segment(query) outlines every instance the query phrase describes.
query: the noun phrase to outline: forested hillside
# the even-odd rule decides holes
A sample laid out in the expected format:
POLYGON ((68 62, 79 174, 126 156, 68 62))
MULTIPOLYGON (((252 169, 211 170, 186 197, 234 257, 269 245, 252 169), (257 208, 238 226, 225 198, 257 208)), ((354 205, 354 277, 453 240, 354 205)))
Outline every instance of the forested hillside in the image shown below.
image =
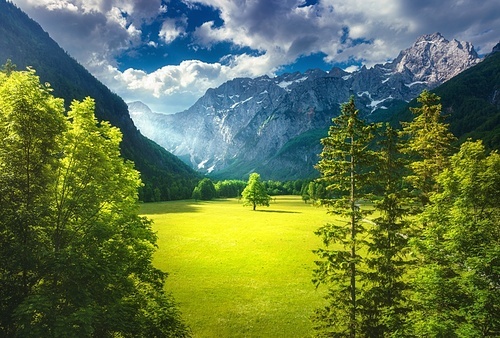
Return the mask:
POLYGON ((54 90, 54 96, 63 98, 67 108, 74 99, 81 100, 88 96, 92 97, 96 103, 96 117, 100 120, 110 121, 112 125, 119 127, 123 134, 123 140, 121 146, 122 155, 127 159, 134 161, 136 167, 141 173, 142 179, 145 185, 141 190, 141 199, 146 200, 164 200, 189 198, 197 180, 197 174, 176 157, 142 135, 134 125, 128 113, 128 108, 124 101, 95 78, 63 50, 58 45, 40 26, 14 5, 4 0, 0 0, 0 64, 4 64, 9 59, 16 65, 18 70, 23 70, 28 66, 34 67, 42 82, 48 82, 54 90))
MULTIPOLYGON (((480 139, 484 141, 485 146, 491 149, 500 149, 500 52, 488 55, 481 63, 465 71, 433 90, 441 99, 444 113, 450 125, 451 132, 457 137, 459 142, 465 141, 467 138, 480 139)), ((408 107, 415 107, 418 103, 414 99, 409 105, 401 109, 401 111, 390 118, 394 124, 399 124, 399 121, 409 121, 413 117, 408 107)))

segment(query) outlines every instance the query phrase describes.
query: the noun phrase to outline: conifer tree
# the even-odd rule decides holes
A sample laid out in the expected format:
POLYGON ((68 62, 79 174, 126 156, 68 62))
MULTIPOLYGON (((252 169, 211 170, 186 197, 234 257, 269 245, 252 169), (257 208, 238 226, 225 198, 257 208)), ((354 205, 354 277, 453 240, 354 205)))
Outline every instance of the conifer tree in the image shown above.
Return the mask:
POLYGON ((408 223, 405 219, 409 203, 407 191, 403 182, 405 164, 399 149, 398 132, 387 125, 379 143, 381 147, 378 151, 377 179, 378 183, 376 194, 382 198, 374 203, 379 215, 373 222, 368 231, 370 238, 367 244, 368 249, 367 256, 365 260, 368 270, 364 276, 364 285, 363 318, 362 331, 366 337, 402 337, 405 327, 405 319, 408 312, 408 306, 404 294, 408 287, 404 277, 409 259, 406 255, 408 251, 408 223))
POLYGON ((315 233, 323 239, 324 247, 314 250, 320 260, 316 262, 313 282, 318 286, 323 284, 328 288, 327 305, 323 308, 317 310, 314 317, 316 324, 315 328, 319 336, 355 337, 361 330, 361 315, 359 311, 360 296, 362 292, 359 282, 361 278, 360 267, 363 262, 359 252, 366 234, 362 222, 368 212, 360 207, 359 203, 371 197, 366 188, 373 183, 375 155, 369 146, 374 136, 375 125, 368 125, 358 117, 359 111, 355 108, 354 96, 346 103, 342 104, 340 115, 333 119, 327 137, 321 140, 323 148, 317 168, 321 174, 320 181, 326 182, 328 190, 333 197, 322 201, 329 209, 329 213, 340 217, 333 222, 324 225, 315 233))
POLYGON ((416 108, 410 108, 415 118, 410 122, 402 123, 403 127, 401 134, 406 140, 402 151, 411 157, 411 162, 409 166, 412 172, 407 179, 417 191, 420 200, 423 206, 428 203, 430 198, 430 194, 439 190, 438 186, 436 182, 436 178, 446 167, 447 163, 447 159, 451 152, 451 143, 455 138, 449 131, 449 126, 443 122, 443 117, 441 113, 442 108, 439 97, 425 89, 416 100, 422 105, 416 108))

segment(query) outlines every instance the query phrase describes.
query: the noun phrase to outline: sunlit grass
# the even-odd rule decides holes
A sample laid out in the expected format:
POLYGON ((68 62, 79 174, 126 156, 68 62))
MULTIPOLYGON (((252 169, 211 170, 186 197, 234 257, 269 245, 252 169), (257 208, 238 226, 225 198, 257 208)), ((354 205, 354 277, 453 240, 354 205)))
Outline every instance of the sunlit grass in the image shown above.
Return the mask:
POLYGON ((310 320, 313 310, 322 305, 322 293, 315 290, 311 280, 316 257, 311 251, 321 246, 320 238, 312 233, 330 219, 324 208, 317 208, 303 202, 299 196, 282 196, 268 207, 258 207, 257 211, 252 211, 250 207, 242 207, 241 203, 234 199, 204 202, 184 201, 144 204, 141 213, 154 220, 154 229, 158 234, 159 248, 155 257, 155 265, 170 274, 165 288, 172 292, 181 309, 184 318, 191 327, 195 337, 306 337, 311 335, 312 326, 310 320))

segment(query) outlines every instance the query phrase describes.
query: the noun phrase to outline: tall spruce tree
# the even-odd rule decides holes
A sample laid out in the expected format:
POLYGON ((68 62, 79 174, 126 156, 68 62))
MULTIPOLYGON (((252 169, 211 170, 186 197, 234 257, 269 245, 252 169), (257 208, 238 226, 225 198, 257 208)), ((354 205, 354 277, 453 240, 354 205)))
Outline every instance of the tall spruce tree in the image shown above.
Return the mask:
POLYGON ((354 337, 361 332, 361 315, 359 309, 360 296, 362 292, 360 282, 361 276, 360 267, 363 260, 359 253, 366 232, 362 223, 364 218, 370 212, 360 207, 359 203, 372 197, 367 188, 373 184, 376 155, 369 147, 374 137, 375 125, 368 125, 358 117, 359 111, 355 108, 354 96, 342 105, 340 115, 333 119, 327 137, 321 140, 323 148, 317 168, 321 174, 320 181, 327 183, 327 189, 332 197, 322 201, 329 209, 329 214, 341 216, 333 222, 326 224, 315 232, 321 237, 325 247, 314 250, 320 260, 316 262, 313 281, 317 286, 324 284, 328 289, 326 307, 316 310, 314 318, 317 336, 354 337))
POLYGON ((447 164, 447 159, 451 152, 451 143, 456 139, 449 131, 449 125, 443 122, 443 117, 441 112, 442 108, 439 97, 425 89, 416 100, 422 105, 416 108, 410 108, 414 116, 412 121, 403 123, 402 137, 406 140, 402 151, 411 157, 411 161, 409 166, 412 172, 407 179, 415 189, 422 205, 428 204, 431 193, 439 191, 436 181, 436 177, 443 171, 447 164))
POLYGON ((362 331, 365 337, 403 337, 406 325, 405 321, 408 311, 408 306, 404 294, 408 287, 404 277, 409 259, 406 255, 408 251, 408 222, 404 219, 407 213, 409 202, 407 190, 403 182, 405 163, 399 150, 398 132, 389 126, 385 126, 384 131, 379 142, 377 173, 377 185, 376 194, 382 198, 374 203, 379 216, 373 219, 372 226, 368 228, 369 238, 367 242, 367 256, 365 260, 368 270, 364 276, 364 290, 362 331))

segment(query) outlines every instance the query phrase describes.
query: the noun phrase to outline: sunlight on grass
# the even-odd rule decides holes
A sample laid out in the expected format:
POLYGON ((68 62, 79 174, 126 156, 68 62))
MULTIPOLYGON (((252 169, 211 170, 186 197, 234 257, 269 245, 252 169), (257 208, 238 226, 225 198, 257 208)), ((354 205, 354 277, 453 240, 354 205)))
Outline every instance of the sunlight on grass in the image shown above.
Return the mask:
POLYGON ((158 250, 155 257, 155 265, 170 274, 166 286, 180 304, 180 308, 195 337, 305 337, 311 334, 310 318, 314 309, 322 305, 322 293, 316 291, 311 281, 315 257, 311 251, 321 246, 320 239, 312 233, 329 219, 325 209, 314 207, 301 201, 300 196, 280 196, 269 207, 260 207, 255 211, 241 205, 236 199, 221 200, 205 202, 183 201, 144 204, 140 212, 154 220, 154 229, 158 234, 158 250))

